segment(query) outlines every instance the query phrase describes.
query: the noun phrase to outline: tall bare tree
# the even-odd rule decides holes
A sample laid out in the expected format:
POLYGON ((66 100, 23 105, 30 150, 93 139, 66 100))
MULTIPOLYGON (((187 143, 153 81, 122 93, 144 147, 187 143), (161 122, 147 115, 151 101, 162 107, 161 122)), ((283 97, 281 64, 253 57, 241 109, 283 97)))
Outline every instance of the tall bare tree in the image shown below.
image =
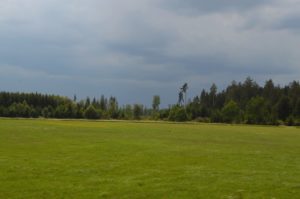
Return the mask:
POLYGON ((181 88, 181 90, 184 95, 184 101, 185 107, 187 102, 186 95, 187 97, 188 84, 186 83, 185 82, 181 88))
POLYGON ((186 83, 185 82, 181 88, 180 87, 178 103, 180 105, 184 104, 186 107, 186 101, 187 103, 186 96, 187 96, 188 84, 186 83))

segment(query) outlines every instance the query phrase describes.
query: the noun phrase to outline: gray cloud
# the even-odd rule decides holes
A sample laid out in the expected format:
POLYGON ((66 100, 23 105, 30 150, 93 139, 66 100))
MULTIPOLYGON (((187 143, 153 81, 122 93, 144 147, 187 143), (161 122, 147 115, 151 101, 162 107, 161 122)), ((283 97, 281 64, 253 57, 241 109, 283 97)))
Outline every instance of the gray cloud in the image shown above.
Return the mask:
POLYGON ((0 85, 3 90, 38 91, 55 93, 72 96, 76 92, 80 97, 91 96, 98 96, 102 93, 108 95, 116 95, 122 103, 132 103, 139 102, 150 104, 152 94, 161 94, 164 105, 176 102, 177 89, 184 82, 190 83, 190 95, 198 94, 203 87, 207 89, 212 82, 218 83, 220 88, 235 79, 240 80, 250 75, 260 82, 272 77, 281 84, 298 77, 300 58, 298 51, 300 36, 294 32, 300 28, 297 23, 299 4, 295 5, 295 0, 284 0, 243 1, 231 0, 223 2, 217 1, 141 0, 109 0, 67 1, 49 0, 42 1, 32 0, 7 0, 0 2, 0 85))
POLYGON ((193 15, 200 15, 209 13, 230 12, 242 12, 246 10, 254 9, 254 8, 273 2, 270 0, 252 0, 254 1, 248 0, 244 1, 236 0, 224 0, 226 1, 212 0, 208 1, 202 0, 187 0, 183 1, 179 0, 163 0, 162 3, 163 7, 177 12, 182 14, 193 15))
POLYGON ((300 15, 294 15, 292 16, 287 16, 285 17, 273 24, 274 29, 280 29, 278 30, 282 29, 287 30, 298 31, 300 30, 300 26, 299 22, 300 18, 300 15))

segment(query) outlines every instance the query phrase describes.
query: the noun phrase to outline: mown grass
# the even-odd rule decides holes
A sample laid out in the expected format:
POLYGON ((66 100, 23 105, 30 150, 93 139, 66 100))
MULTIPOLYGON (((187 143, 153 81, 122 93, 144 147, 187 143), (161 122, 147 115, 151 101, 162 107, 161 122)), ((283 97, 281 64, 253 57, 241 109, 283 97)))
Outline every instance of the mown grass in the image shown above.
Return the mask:
POLYGON ((65 121, 47 120, 24 120, 0 119, 0 198, 117 198, 249 198, 300 198, 300 129, 292 127, 231 126, 230 125, 191 124, 149 123, 116 122, 65 121))

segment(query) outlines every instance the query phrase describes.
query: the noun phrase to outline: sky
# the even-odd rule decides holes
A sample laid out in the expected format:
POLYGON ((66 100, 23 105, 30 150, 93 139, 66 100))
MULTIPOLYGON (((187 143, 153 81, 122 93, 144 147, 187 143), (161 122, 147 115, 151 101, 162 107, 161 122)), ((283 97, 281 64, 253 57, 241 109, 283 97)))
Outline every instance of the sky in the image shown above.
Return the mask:
POLYGON ((189 85, 188 96, 193 97, 199 94, 203 88, 208 89, 212 83, 216 83, 219 90, 224 89, 232 80, 243 81, 248 75, 263 86, 264 81, 271 78, 278 84, 286 84, 294 80, 300 80, 300 0, 196 0, 39 0, 0 0, 0 91, 37 92, 73 97, 75 93, 77 98, 108 96, 116 96, 120 104, 142 103, 150 107, 153 95, 160 95, 163 106, 176 103, 180 86, 187 81, 189 85))

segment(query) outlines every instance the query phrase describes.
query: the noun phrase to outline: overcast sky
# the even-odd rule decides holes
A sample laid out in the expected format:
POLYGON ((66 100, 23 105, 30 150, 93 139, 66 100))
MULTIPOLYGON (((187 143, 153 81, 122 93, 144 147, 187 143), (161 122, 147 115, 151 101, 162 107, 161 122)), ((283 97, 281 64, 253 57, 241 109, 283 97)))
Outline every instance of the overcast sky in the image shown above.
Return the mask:
POLYGON ((116 96, 121 104, 130 103, 143 103, 149 105, 154 94, 160 94, 163 105, 176 103, 178 89, 185 81, 190 85, 189 96, 195 96, 204 88, 209 88, 213 81, 221 89, 233 80, 241 81, 250 76, 261 84, 267 79, 272 78, 276 83, 285 84, 300 77, 300 0, 187 0, 22 0, 0 0, 0 90, 50 93, 71 96, 76 93, 79 99, 87 96, 98 97, 102 94, 116 96))

